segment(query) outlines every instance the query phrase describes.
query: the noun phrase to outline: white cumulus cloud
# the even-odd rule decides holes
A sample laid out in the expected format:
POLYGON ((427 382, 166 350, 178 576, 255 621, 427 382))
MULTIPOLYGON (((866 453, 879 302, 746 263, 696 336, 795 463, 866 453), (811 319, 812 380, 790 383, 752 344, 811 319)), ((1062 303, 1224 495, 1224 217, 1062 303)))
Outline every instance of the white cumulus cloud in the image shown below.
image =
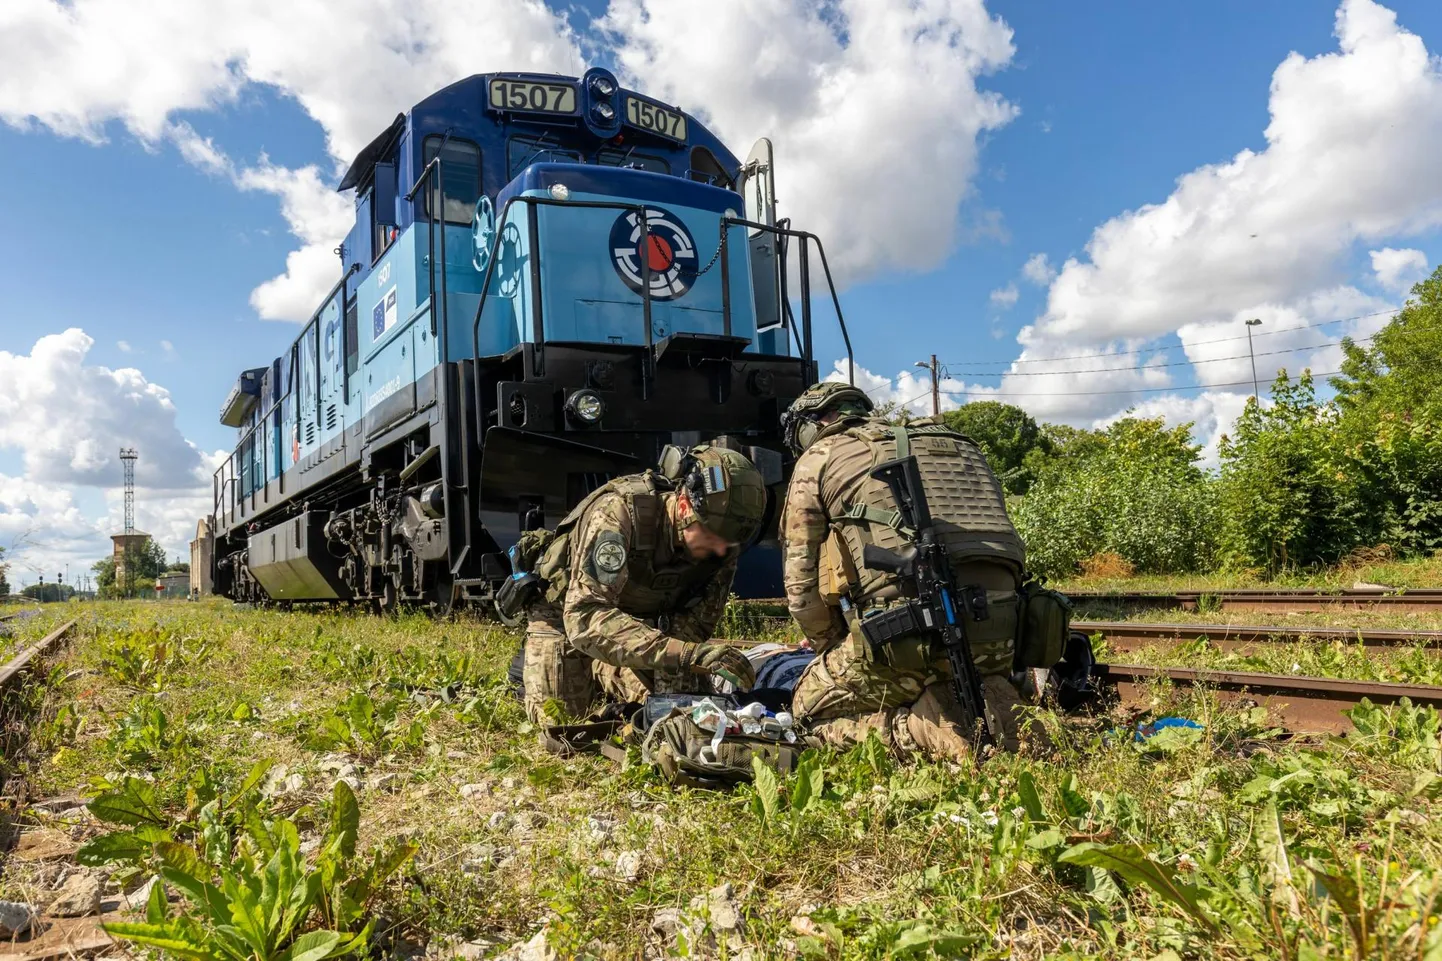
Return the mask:
POLYGON ((990 303, 1004 309, 1008 309, 1014 306, 1019 298, 1019 291, 1014 283, 1009 283, 1003 287, 992 290, 989 295, 990 303))
POLYGON ((1398 249, 1387 247, 1382 249, 1369 251, 1373 271, 1377 281, 1381 286, 1390 290, 1405 291, 1428 273, 1429 263, 1425 252, 1415 249, 1398 249))
POLYGON ((1442 151, 1442 68, 1420 38, 1399 26, 1394 13, 1371 0, 1344 0, 1335 16, 1336 51, 1308 58, 1293 52, 1277 67, 1272 79, 1265 147, 1183 174, 1169 198, 1117 216, 1096 229, 1086 247, 1087 259, 1069 259, 1051 285, 1046 312, 1035 327, 1039 335, 1096 341, 1111 337, 1151 337, 1174 330, 1181 324, 1219 322, 1266 304, 1288 304, 1335 285, 1355 244, 1413 233, 1442 224, 1442 179, 1435 176, 1436 158, 1442 151))
POLYGON ((1033 255, 1027 260, 1022 269, 1022 276, 1030 282, 1039 286, 1044 286, 1050 283, 1057 275, 1057 271, 1050 262, 1048 255, 1044 253, 1038 253, 1033 255))
POLYGON ((744 155, 755 138, 768 135, 776 144, 777 195, 786 215, 823 238, 839 283, 855 282, 886 270, 923 271, 942 263, 957 241, 959 207, 972 188, 980 136, 1009 122, 1019 111, 998 94, 980 89, 977 79, 1008 64, 1014 52, 1011 28, 987 12, 983 0, 740 0, 723 4, 692 0, 612 0, 603 22, 624 75, 641 89, 703 115, 732 149, 744 155))

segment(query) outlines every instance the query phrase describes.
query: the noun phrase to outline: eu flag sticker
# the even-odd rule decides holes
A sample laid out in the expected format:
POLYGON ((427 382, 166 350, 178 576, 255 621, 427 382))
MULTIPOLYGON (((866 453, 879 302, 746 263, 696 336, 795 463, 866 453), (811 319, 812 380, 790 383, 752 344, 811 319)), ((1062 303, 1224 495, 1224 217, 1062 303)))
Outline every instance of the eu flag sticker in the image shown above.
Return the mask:
POLYGON ((385 305, 383 300, 376 303, 373 309, 373 338, 378 338, 385 332, 385 305))

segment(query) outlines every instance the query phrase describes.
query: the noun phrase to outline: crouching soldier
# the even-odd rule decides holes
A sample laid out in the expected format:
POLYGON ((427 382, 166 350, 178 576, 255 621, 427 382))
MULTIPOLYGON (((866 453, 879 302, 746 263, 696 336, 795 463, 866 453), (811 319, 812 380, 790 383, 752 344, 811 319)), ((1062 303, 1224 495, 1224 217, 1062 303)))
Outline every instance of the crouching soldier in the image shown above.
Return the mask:
MULTIPOLYGON (((870 416, 874 406, 862 391, 842 383, 821 383, 804 392, 782 418, 786 442, 798 458, 790 483, 781 528, 784 545, 784 576, 789 610, 819 656, 809 665, 794 691, 793 712, 817 739, 842 747, 865 739, 872 730, 896 753, 917 752, 954 759, 968 757, 976 733, 965 726, 948 656, 935 632, 864 631, 866 619, 914 603, 917 582, 892 572, 868 568, 863 555, 869 545, 896 554, 914 546, 916 532, 905 529, 891 487, 870 473, 880 464, 914 454, 937 540, 943 545, 954 582, 948 594, 957 601, 980 690, 991 740, 1004 749, 1017 749, 1020 694, 1011 681, 1025 550, 1007 515, 1001 487, 973 442, 929 418, 898 427, 870 416)), ((888 623, 924 623, 901 615, 888 623)))
POLYGON ((755 681, 750 663, 740 650, 709 641, 729 596, 740 547, 751 540, 766 514, 766 491, 761 474, 741 453, 703 445, 683 452, 671 447, 665 474, 650 471, 613 480, 594 492, 563 520, 535 569, 545 584, 545 597, 530 608, 524 648, 524 704, 532 721, 546 721, 557 706, 567 717, 582 718, 599 700, 639 704, 649 693, 689 693, 712 690, 712 676, 746 689, 755 681))

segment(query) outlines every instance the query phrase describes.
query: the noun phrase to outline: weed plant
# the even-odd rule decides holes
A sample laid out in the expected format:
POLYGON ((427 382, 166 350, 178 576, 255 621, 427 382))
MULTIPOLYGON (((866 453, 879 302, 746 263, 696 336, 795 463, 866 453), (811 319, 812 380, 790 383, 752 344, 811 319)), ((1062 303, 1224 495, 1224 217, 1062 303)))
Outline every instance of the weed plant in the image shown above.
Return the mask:
MULTIPOLYGON (((971 765, 895 762, 874 740, 847 752, 809 752, 795 772, 724 793, 669 788, 635 758, 623 767, 593 756, 560 759, 542 752, 505 680, 518 637, 483 622, 237 611, 215 604, 94 605, 49 694, 73 709, 43 732, 48 755, 29 775, 38 796, 77 790, 94 800, 84 861, 108 865, 125 886, 159 875, 146 912, 115 934, 174 956, 315 960, 340 954, 453 956, 465 940, 487 955, 543 932, 560 957, 725 956, 831 958, 1442 958, 1442 778, 1437 713, 1428 707, 1358 708, 1355 735, 1302 742, 1279 735, 1263 712, 1214 703, 1204 692, 1156 690, 1155 714, 1181 714, 1205 725, 1138 740, 1130 718, 1041 718, 1057 747, 1048 758, 1002 755, 971 765), (115 639, 154 631, 205 657, 166 658, 141 687, 111 668, 115 639), (728 882, 740 921, 721 930, 706 892, 728 882), (345 736, 319 743, 315 733, 344 714, 345 736)), ((6 864, 0 898, 23 888, 25 865, 6 864)))

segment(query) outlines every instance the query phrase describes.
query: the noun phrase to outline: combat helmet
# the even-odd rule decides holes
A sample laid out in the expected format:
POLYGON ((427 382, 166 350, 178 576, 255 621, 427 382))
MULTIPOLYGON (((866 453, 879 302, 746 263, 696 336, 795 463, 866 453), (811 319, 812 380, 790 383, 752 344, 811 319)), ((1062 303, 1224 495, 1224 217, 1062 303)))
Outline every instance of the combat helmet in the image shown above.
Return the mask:
POLYGON ((733 544, 747 544, 756 535, 766 515, 767 493, 763 477, 749 459, 737 452, 709 445, 700 445, 686 449, 668 446, 661 456, 661 473, 673 480, 679 490, 685 491, 697 515, 683 527, 698 521, 709 530, 733 544))
POLYGON ((837 410, 846 417, 866 417, 875 407, 868 396, 858 388, 846 383, 829 381, 816 384, 802 393, 781 417, 781 428, 784 442, 794 454, 799 455, 814 442, 820 431, 819 418, 828 411, 837 410))

